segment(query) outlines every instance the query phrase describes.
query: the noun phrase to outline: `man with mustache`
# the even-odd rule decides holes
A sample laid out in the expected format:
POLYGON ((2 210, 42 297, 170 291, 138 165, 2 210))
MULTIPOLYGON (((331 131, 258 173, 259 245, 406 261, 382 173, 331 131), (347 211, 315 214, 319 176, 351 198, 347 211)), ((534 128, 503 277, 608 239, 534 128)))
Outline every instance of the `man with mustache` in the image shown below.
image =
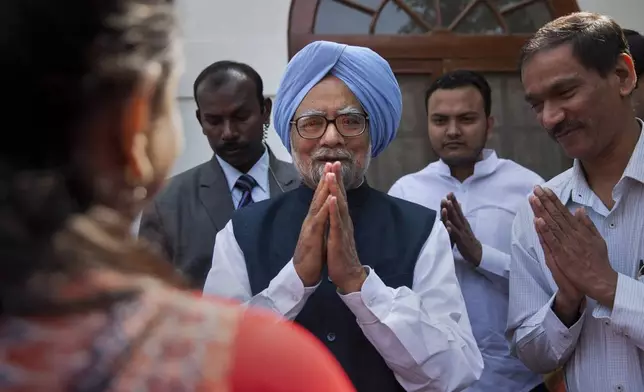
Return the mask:
POLYGON ((301 324, 314 334, 333 352, 359 391, 460 391, 480 377, 483 362, 471 332, 467 312, 455 273, 449 236, 434 211, 374 190, 364 180, 371 158, 381 153, 394 138, 401 118, 402 102, 400 89, 388 63, 370 49, 319 41, 307 45, 289 63, 276 97, 274 115, 277 130, 285 146, 292 152, 294 163, 303 180, 301 187, 272 200, 256 204, 237 213, 223 231, 218 234, 205 292, 237 299, 253 306, 265 307, 301 324))
POLYGON ((567 392, 644 391, 644 239, 644 148, 643 123, 634 116, 631 99, 636 83, 636 72, 621 27, 609 17, 590 13, 574 13, 549 22, 533 36, 521 52, 521 77, 527 100, 533 107, 539 122, 574 161, 573 167, 539 187, 519 209, 513 225, 508 325, 507 334, 516 355, 534 372, 547 373, 563 367, 567 392))
POLYGON ((428 116, 428 133, 431 146, 440 159, 418 172, 402 177, 392 187, 388 194, 441 211, 441 218, 455 246, 454 251, 455 267, 472 325, 472 329, 485 364, 481 379, 466 390, 473 392, 521 392, 545 390, 541 377, 530 371, 517 359, 511 356, 504 334, 507 320, 508 294, 508 273, 510 262, 510 237, 513 220, 517 209, 534 186, 544 181, 538 175, 512 161, 498 158, 494 150, 484 148, 493 131, 494 118, 491 114, 491 89, 483 75, 468 70, 457 70, 443 75, 436 79, 426 92, 426 105, 428 116))
POLYGON ((197 106, 196 117, 209 144, 215 153, 212 159, 172 178, 167 186, 143 212, 139 234, 159 247, 177 268, 181 270, 196 288, 202 289, 210 266, 216 233, 224 227, 235 210, 297 187, 299 183, 299 177, 292 164, 278 160, 263 141, 270 121, 271 99, 263 97, 263 83, 258 73, 248 65, 230 61, 221 61, 212 64, 203 70, 194 82, 194 96, 197 106))

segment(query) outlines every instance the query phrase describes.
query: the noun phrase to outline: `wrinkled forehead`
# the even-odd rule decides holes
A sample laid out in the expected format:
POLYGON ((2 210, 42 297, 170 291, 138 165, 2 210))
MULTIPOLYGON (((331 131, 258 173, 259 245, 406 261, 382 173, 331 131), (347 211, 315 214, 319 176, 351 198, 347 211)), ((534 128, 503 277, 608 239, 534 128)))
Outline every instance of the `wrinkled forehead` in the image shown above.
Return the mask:
POLYGON ((324 78, 311 89, 302 100, 295 112, 295 119, 304 115, 320 115, 329 117, 333 117, 340 114, 353 113, 365 113, 360 101, 344 82, 338 78, 330 75, 324 78))

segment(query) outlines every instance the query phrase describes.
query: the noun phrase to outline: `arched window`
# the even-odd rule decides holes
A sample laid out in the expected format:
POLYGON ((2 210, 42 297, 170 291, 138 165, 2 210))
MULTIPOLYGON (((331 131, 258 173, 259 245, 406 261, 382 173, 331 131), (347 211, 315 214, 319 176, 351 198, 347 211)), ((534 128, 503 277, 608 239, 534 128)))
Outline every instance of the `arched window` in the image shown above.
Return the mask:
POLYGON ((549 20, 579 10, 575 0, 292 0, 289 29, 289 55, 293 55, 308 43, 322 39, 369 47, 378 52, 390 62, 396 73, 420 73, 435 71, 437 65, 443 70, 455 68, 474 68, 484 71, 514 71, 519 50, 529 35, 549 20), (435 60, 444 64, 434 64, 435 60))
POLYGON ((435 158, 427 140, 424 92, 433 77, 454 69, 471 69, 485 73, 493 89, 493 111, 498 125, 489 144, 503 156, 518 161, 548 178, 566 168, 570 163, 535 123, 534 115, 524 102, 522 89, 517 73, 517 63, 520 49, 532 33, 551 19, 579 10, 575 0, 292 0, 289 27, 289 55, 292 56, 309 43, 320 39, 369 47, 388 60, 397 76, 403 92, 404 107, 403 118, 397 139, 387 151, 372 163, 369 176, 374 186, 384 190, 402 175, 418 170, 435 158))

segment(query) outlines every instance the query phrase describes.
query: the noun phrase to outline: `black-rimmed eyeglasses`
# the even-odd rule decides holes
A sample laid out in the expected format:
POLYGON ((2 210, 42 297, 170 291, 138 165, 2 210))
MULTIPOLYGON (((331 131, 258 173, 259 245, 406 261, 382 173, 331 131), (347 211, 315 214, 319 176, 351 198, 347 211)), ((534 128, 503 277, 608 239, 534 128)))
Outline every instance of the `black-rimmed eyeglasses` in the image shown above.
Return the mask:
POLYGON ((329 123, 333 123, 339 133, 345 137, 355 137, 361 135, 366 129, 367 122, 370 118, 366 115, 361 113, 348 113, 339 115, 334 119, 329 119, 321 115, 307 115, 297 118, 290 123, 295 125, 297 133, 304 139, 314 139, 321 138, 325 133, 328 128, 329 123))

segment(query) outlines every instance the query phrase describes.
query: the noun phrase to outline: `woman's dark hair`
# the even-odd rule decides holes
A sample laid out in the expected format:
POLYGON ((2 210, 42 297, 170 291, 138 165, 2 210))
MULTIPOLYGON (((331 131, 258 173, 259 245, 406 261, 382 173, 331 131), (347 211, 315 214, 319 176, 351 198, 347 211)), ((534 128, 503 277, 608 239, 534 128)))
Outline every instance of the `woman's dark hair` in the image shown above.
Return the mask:
MULTIPOLYGON (((161 67, 165 76, 171 72, 175 61, 175 36, 177 30, 172 0, 3 0, 0 6, 0 84, 7 99, 3 103, 5 140, 0 145, 0 301, 2 313, 25 314, 61 311, 93 307, 112 300, 110 293, 101 298, 89 298, 81 304, 64 304, 51 297, 45 283, 54 275, 58 280, 73 279, 75 273, 84 271, 89 264, 135 273, 154 273, 174 282, 172 270, 127 235, 126 222, 120 222, 109 213, 88 213, 99 203, 95 188, 80 176, 78 164, 74 162, 81 133, 90 131, 80 125, 97 110, 126 99, 141 80, 144 70, 155 63, 161 67)), ((166 78, 162 76, 152 105, 159 109, 165 92, 166 78)))
POLYGON ((544 50, 552 49, 564 44, 571 44, 574 57, 587 69, 597 71, 603 78, 615 67, 621 54, 629 54, 628 46, 621 27, 610 17, 588 12, 577 12, 556 19, 541 27, 522 49, 520 61, 521 68, 535 54, 544 50))

